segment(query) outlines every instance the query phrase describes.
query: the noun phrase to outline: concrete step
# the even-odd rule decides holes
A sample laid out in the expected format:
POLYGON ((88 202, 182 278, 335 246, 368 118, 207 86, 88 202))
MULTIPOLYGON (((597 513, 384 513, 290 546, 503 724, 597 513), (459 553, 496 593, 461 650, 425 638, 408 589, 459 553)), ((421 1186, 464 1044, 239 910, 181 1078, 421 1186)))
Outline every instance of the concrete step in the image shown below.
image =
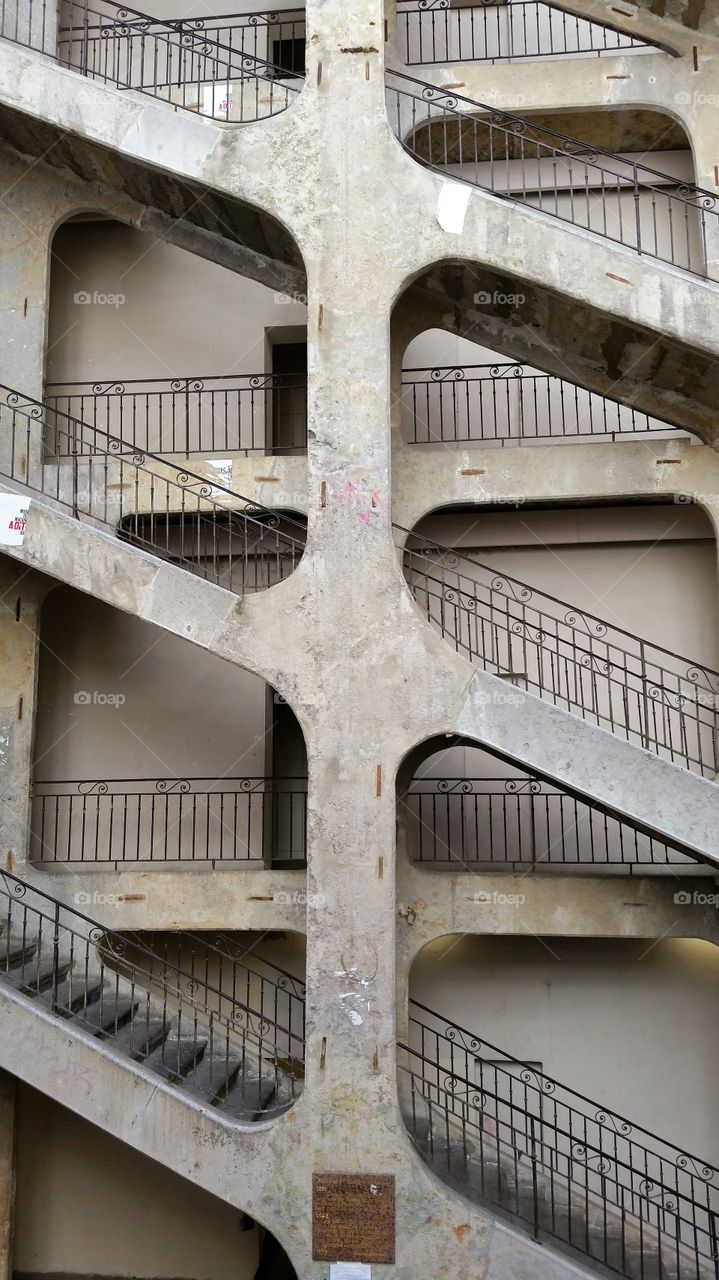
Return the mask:
POLYGON ((71 1021, 99 1036, 112 1038, 126 1023, 138 1006, 138 1001, 132 997, 120 996, 116 998, 114 993, 103 993, 100 999, 86 1006, 72 1017, 71 1021))
POLYGON ((136 1061, 144 1060, 164 1043, 171 1031, 171 1024, 160 1015, 146 1017, 143 1010, 142 1016, 134 1018, 132 1022, 122 1027, 113 1038, 113 1044, 118 1052, 136 1061))
POLYGON ((238 1056, 233 1058, 222 1055, 211 1056, 206 1053, 194 1071, 186 1077, 184 1086, 214 1105, 225 1100, 236 1081, 243 1064, 242 1058, 238 1056))
POLYGON ((42 1001, 47 1001, 55 1013, 62 1017, 69 1018, 93 1004, 100 997, 105 985, 101 972, 79 975, 71 969, 66 972, 66 978, 59 983, 53 997, 52 987, 39 993, 37 998, 42 1001))
POLYGON ((35 956, 37 951, 36 941, 24 934, 11 934, 0 936, 0 973, 14 971, 30 964, 35 956))
POLYGON ((144 1066, 168 1081, 178 1081, 183 1079, 198 1066, 205 1052, 208 1041, 200 1038, 184 1039, 176 1039, 168 1038, 163 1044, 144 1059, 144 1066))

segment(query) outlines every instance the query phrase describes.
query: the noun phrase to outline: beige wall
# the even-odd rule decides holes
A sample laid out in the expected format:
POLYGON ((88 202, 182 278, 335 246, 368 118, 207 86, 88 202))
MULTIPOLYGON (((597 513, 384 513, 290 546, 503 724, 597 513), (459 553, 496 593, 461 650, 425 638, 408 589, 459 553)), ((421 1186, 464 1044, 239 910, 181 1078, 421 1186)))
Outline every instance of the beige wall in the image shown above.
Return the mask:
POLYGON ((242 1216, 234 1209, 119 1142, 25 1085, 19 1085, 17 1111, 17 1208, 14 1267, 15 1274, 171 1278, 183 1280, 252 1280, 258 1260, 258 1230, 242 1231, 242 1216))
POLYGON ((265 770, 265 682, 163 631, 68 588, 59 587, 50 593, 42 607, 35 777, 49 779, 121 777, 222 776, 262 777, 265 770), (126 700, 122 705, 79 705, 73 700, 78 692, 119 695, 126 700))
POLYGON ((716 545, 709 519, 696 505, 674 504, 541 510, 522 505, 499 511, 474 510, 471 515, 448 514, 428 517, 417 530, 447 546, 461 546, 468 554, 545 592, 663 647, 718 669, 719 653, 716 545))
MULTIPOLYGON (((541 1063, 545 1073, 654 1132, 716 1164, 719 1155, 719 1121, 715 1105, 715 1063, 719 1046, 716 993, 719 988, 719 952, 708 943, 685 940, 643 941, 469 936, 443 938, 427 947, 416 960, 411 979, 411 996, 516 1057, 541 1063)), ((526 893, 531 893, 531 878, 519 882, 526 893)))
POLYGON ((165 378, 263 372, 268 368, 265 329, 306 324, 306 308, 300 303, 277 303, 283 296, 211 262, 117 222, 68 222, 59 228, 54 239, 46 372, 47 382, 136 378, 165 378), (75 303, 76 293, 124 296, 122 305, 75 303))

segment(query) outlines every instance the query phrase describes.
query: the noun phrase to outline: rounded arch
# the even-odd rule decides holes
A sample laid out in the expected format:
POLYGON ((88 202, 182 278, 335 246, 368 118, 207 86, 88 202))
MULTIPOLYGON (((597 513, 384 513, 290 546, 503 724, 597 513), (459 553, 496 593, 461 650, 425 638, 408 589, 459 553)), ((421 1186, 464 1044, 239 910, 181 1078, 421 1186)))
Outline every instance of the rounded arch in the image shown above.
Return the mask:
MULTIPOLYGON (((636 438, 633 427, 638 426, 643 439, 647 426, 688 432, 709 444, 716 439, 717 430, 713 406, 719 393, 719 363, 708 354, 686 346, 671 337, 608 316, 601 307, 528 280, 518 273, 500 272, 475 259, 444 258, 409 275, 397 293, 392 310, 393 358, 396 397, 401 396, 401 363, 410 344, 428 331, 442 332, 500 354, 504 362, 538 372, 550 385, 549 407, 556 413, 568 396, 575 387, 597 426, 605 400, 615 419, 615 437, 636 438)), ((427 423, 421 415, 416 432, 420 440, 433 439, 437 431, 438 401, 427 423)), ((491 414, 487 424, 490 439, 507 440, 508 430, 502 417, 492 422, 491 414)), ((460 436, 467 426, 466 413, 448 433, 460 436)), ((476 398, 468 404, 475 422, 481 405, 476 398)), ((531 428, 536 433, 545 430, 542 414, 531 428)), ((448 391, 443 406, 453 412, 448 391)), ((516 407, 512 400, 507 404, 516 421, 516 407)), ((473 435, 483 442, 475 424, 473 435)))
MULTIPOLYGON (((643 875, 676 878, 707 875, 703 863, 672 842, 652 836, 580 791, 560 786, 551 775, 529 770, 511 756, 489 747, 479 739, 455 733, 435 736, 417 743, 401 760, 396 776, 398 857, 424 871, 520 876, 618 876, 643 875)), ((511 701, 514 695, 510 686, 502 696, 511 701)))

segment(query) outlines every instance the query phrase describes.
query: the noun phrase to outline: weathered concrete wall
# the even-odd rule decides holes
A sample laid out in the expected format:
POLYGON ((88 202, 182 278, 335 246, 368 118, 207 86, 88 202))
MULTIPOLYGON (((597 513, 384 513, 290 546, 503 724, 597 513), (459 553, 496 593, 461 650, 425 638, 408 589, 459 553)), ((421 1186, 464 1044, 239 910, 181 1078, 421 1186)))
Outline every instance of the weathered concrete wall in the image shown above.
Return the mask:
POLYGON ((39 1277, 46 1275, 140 1277, 161 1280, 182 1276, 189 1280, 203 1280, 210 1275, 220 1280, 253 1280, 258 1259, 258 1230, 245 1229, 240 1212, 113 1138, 35 1090, 20 1085, 17 1096, 17 1207, 14 1267, 15 1275, 39 1277))
MULTIPOLYGON (((462 234, 446 233, 435 216, 443 182, 403 154, 387 123, 382 62, 385 6, 378 0, 309 0, 308 84, 287 115, 243 131, 177 115, 157 103, 82 80, 18 49, 0 48, 0 97, 5 138, 16 137, 35 158, 65 130, 71 138, 59 155, 85 181, 119 185, 130 161, 157 184, 164 213, 178 194, 177 175, 201 198, 260 208, 293 234, 307 266, 309 360, 308 551, 293 577, 259 597, 237 598, 33 501, 24 545, 10 554, 18 567, 39 570, 257 675, 288 697, 306 733, 309 761, 309 860, 306 909, 251 901, 283 881, 258 872, 254 894, 246 878, 179 885, 179 877, 144 878, 144 899, 113 913, 112 923, 176 926, 199 917, 213 927, 306 927, 308 1000, 307 1077, 303 1099, 276 1123, 243 1131, 179 1097, 2 990, 3 1062, 15 1073, 98 1126, 278 1232, 304 1280, 326 1280, 326 1266, 311 1260, 311 1172, 330 1169, 394 1172, 398 1182, 397 1278, 511 1280, 577 1274, 549 1249, 538 1249, 447 1190, 413 1154, 398 1110, 396 1092, 396 977, 404 989, 411 948, 455 928, 484 932, 453 880, 438 888, 436 915, 426 879, 397 881, 394 774, 415 744, 441 733, 462 733, 587 794, 646 826, 693 842, 716 862, 717 787, 536 699, 508 708, 502 683, 454 654, 421 617, 404 584, 390 527, 400 505, 417 519, 440 502, 484 493, 476 478, 463 487, 455 455, 440 464, 392 453, 390 319, 404 288, 437 263, 460 262, 408 296, 404 340, 433 324, 462 333, 484 318, 482 340, 514 354, 549 346, 546 364, 604 388, 611 382, 647 406, 670 402, 709 435, 714 425, 719 312, 716 287, 479 192, 473 194, 462 234), (479 315, 473 295, 494 278, 527 280, 533 303, 523 316, 479 315), (410 941, 399 911, 405 886, 425 900, 410 941)), ((590 464, 587 449, 540 450, 494 465, 524 493, 621 499, 676 486, 705 495, 713 451, 672 444, 673 475, 654 480, 668 454, 655 445, 599 446, 590 464)), ((536 931, 607 929, 655 938, 668 928, 709 933, 688 908, 673 917, 666 886, 640 887, 645 906, 628 909, 625 886, 569 885, 560 901, 556 882, 538 891, 530 917, 536 931)), ((507 913, 498 912, 494 927, 512 933, 507 913)), ((76 892, 72 876, 59 892, 76 892)))
POLYGON ((13 1077, 3 1071, 0 1074, 0 1277, 4 1280, 12 1280, 14 1262, 15 1201, 16 1189, 15 1144, 16 1104, 16 1083, 13 1077))

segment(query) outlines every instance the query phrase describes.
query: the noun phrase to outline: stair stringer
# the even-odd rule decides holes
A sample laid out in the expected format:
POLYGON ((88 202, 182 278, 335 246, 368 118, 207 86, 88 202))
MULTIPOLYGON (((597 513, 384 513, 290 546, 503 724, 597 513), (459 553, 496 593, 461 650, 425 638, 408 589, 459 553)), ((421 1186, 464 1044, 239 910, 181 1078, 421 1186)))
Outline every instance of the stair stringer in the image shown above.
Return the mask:
MULTIPOLYGON (((311 1243, 300 1236, 288 1206, 305 1204, 310 1193, 308 1152, 312 1141, 307 1093, 277 1120, 247 1124, 223 1120, 209 1107, 179 1092, 130 1061, 114 1055, 104 1044, 67 1022, 59 1021, 29 998, 4 985, 0 987, 0 1067, 105 1132, 252 1217, 274 1233, 291 1255, 300 1280, 325 1274, 326 1266, 311 1263, 311 1243)), ((588 1280, 595 1272, 578 1267, 550 1248, 543 1247, 498 1219, 490 1210, 472 1204, 437 1177, 416 1152, 401 1120, 398 1171, 409 1162, 412 1193, 408 1211, 431 1213, 437 1220, 452 1223, 458 1254, 450 1260, 452 1280, 474 1280, 479 1273, 486 1280, 588 1280)), ((423 1271, 418 1256, 413 1274, 422 1280, 438 1275, 437 1270, 423 1271)))

